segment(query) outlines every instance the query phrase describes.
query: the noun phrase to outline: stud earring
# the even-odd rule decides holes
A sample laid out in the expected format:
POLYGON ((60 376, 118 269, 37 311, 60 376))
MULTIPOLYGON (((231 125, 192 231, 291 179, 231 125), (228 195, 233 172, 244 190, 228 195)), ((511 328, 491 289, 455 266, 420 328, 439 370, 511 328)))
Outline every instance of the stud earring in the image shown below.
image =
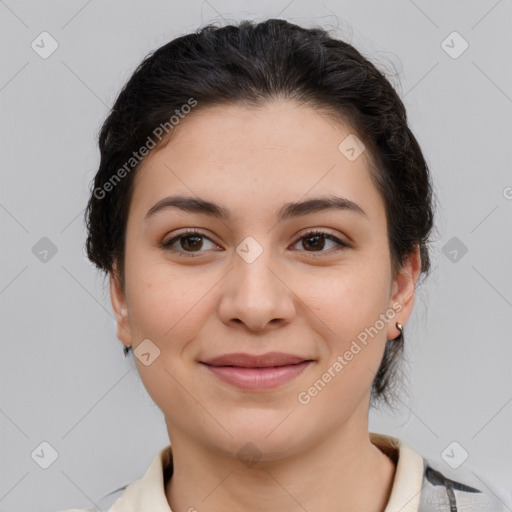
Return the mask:
POLYGON ((395 324, 397 328, 400 332, 400 333, 397 337, 392 340, 394 341, 399 341, 399 340, 403 341, 403 327, 401 323, 397 322, 395 324))

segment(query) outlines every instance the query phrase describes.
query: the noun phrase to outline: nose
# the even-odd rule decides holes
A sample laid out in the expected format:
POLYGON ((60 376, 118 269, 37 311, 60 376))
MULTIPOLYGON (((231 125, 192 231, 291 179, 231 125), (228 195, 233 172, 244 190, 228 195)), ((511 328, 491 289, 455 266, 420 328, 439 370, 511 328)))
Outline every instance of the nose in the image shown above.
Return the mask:
POLYGON ((218 311, 221 319, 225 324, 242 324, 251 331, 259 331, 284 325, 290 322, 295 314, 296 309, 293 285, 290 281, 290 277, 272 256, 271 248, 263 250, 256 259, 246 258, 235 254, 232 269, 221 282, 222 290, 218 311))

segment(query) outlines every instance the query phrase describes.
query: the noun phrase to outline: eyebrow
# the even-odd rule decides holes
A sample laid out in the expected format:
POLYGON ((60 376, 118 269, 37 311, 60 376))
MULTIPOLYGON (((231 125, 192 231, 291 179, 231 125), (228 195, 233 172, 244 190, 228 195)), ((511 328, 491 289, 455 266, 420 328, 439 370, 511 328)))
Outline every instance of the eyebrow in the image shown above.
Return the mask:
MULTIPOLYGON (((290 218, 294 218, 327 210, 339 210, 353 212, 363 216, 368 219, 366 212, 356 203, 346 198, 339 197, 330 195, 311 199, 305 201, 286 203, 279 211, 277 216, 279 223, 290 218)), ((229 220, 231 217, 229 210, 216 203, 196 197, 174 196, 169 196, 158 201, 146 214, 145 221, 158 212, 170 209, 178 209, 190 213, 197 213, 224 220, 229 220)))

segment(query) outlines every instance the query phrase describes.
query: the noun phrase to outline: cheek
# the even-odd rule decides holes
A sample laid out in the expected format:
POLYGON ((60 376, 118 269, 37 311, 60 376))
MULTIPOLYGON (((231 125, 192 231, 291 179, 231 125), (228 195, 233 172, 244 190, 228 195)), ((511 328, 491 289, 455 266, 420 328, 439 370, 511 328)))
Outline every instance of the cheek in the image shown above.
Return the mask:
POLYGON ((387 324, 380 320, 380 315, 386 312, 387 304, 386 285, 368 276, 351 276, 337 282, 330 281, 329 291, 316 297, 316 304, 311 307, 323 321, 320 334, 322 344, 324 348, 323 359, 310 383, 312 393, 319 393, 315 403, 319 410, 332 404, 339 404, 339 408, 333 416, 341 418, 356 407, 370 390, 372 382, 381 362, 386 341, 387 324))
POLYGON ((380 314, 384 312, 388 305, 390 285, 386 269, 383 265, 360 265, 356 263, 335 269, 331 269, 323 275, 303 275, 297 281, 298 285, 294 290, 301 299, 334 333, 345 336, 356 335, 357 331, 373 324, 380 314))
POLYGON ((207 298, 205 296, 207 280, 190 278, 190 275, 169 275, 170 266, 154 265, 137 265, 134 257, 127 282, 127 293, 130 298, 129 309, 130 326, 135 346, 147 338, 154 343, 160 352, 148 366, 136 357, 135 360, 139 375, 148 393, 159 408, 165 411, 169 408, 185 411, 195 406, 190 403, 190 396, 182 390, 191 369, 191 360, 184 365, 184 351, 193 346, 193 341, 199 337, 199 331, 205 320, 198 317, 204 314, 207 298))
POLYGON ((389 303, 389 282, 390 276, 387 272, 386 259, 382 259, 380 263, 376 260, 371 265, 361 260, 360 262, 341 268, 322 277, 301 279, 300 295, 308 306, 322 321, 320 325, 320 336, 324 341, 324 359, 317 372, 317 377, 329 388, 321 400, 342 400, 347 406, 356 404, 368 390, 381 362, 386 340, 387 324, 381 320, 381 315, 386 314, 389 303))
POLYGON ((130 326, 137 339, 151 338, 163 350, 178 348, 176 343, 183 339, 188 339, 193 333, 187 333, 188 330, 196 328, 198 324, 190 320, 200 311, 201 301, 204 297, 205 280, 190 274, 179 273, 176 268, 171 273, 172 267, 161 263, 154 263, 150 265, 137 265, 137 258, 133 258, 132 264, 127 273, 127 294, 129 298, 129 308, 130 326), (174 339, 173 347, 169 347, 168 339, 174 339))

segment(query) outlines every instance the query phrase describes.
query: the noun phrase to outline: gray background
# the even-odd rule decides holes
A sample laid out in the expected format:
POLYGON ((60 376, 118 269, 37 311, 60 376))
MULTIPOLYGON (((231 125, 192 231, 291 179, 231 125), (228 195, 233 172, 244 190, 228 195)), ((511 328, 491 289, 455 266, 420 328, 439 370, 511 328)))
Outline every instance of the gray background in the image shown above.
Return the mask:
MULTIPOLYGON (((408 386, 399 412, 371 411, 371 430, 399 436, 419 452, 449 469, 441 453, 455 440, 455 459, 466 450, 470 456, 460 468, 470 469, 497 485, 512 489, 512 379, 510 370, 512 350, 512 179, 511 166, 512 58, 511 1, 341 1, 307 2, 302 0, 262 1, 119 1, 79 0, 35 2, 0 1, 0 48, 1 161, 0 218, 2 233, 0 301, 2 339, 0 365, 0 511, 52 511, 74 507, 107 507, 99 498, 142 475, 159 449, 169 443, 162 414, 141 386, 132 358, 125 359, 115 332, 107 286, 85 256, 83 214, 90 182, 100 159, 95 140, 101 124, 120 89, 143 57, 152 49, 207 22, 251 18, 281 17, 305 26, 320 24, 355 46, 389 75, 406 104, 411 124, 433 173, 439 202, 432 277, 419 289, 413 316, 406 326, 408 386), (60 46, 45 60, 30 45, 46 30, 60 46), (59 457, 45 470, 30 455, 41 451, 41 442, 49 443, 59 457), (443 41, 456 30, 470 46, 456 59, 452 55, 463 47, 461 39, 443 41), (46 236, 58 251, 41 257, 48 242, 46 236)), ((43 444, 46 458, 52 449, 43 444)))

